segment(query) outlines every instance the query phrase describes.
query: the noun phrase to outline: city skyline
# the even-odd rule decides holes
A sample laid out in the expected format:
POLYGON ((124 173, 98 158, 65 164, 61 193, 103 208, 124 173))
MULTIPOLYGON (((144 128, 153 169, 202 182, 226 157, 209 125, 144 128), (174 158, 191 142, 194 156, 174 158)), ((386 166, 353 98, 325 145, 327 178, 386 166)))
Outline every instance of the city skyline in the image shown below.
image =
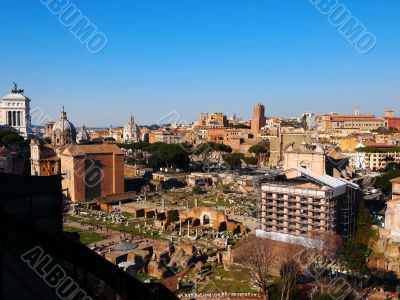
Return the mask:
POLYGON ((92 127, 124 124, 131 112, 138 124, 152 124, 172 112, 177 112, 182 120, 194 121, 200 112, 222 111, 229 116, 235 113, 244 118, 250 118, 253 103, 262 102, 266 107, 266 115, 279 116, 298 116, 303 112, 327 113, 333 111, 340 113, 352 113, 355 106, 360 106, 362 113, 382 115, 386 109, 400 110, 396 101, 399 94, 397 75, 399 67, 397 56, 400 44, 396 39, 399 22, 395 17, 399 3, 392 1, 383 6, 375 0, 367 7, 360 1, 341 1, 376 37, 376 46, 366 54, 359 53, 329 22, 309 1, 298 2, 278 1, 247 3, 236 1, 208 1, 184 3, 177 1, 147 3, 143 2, 125 2, 101 4, 92 9, 92 3, 74 2, 76 6, 107 38, 107 44, 101 52, 94 54, 81 44, 66 26, 60 23, 59 16, 51 12, 45 3, 50 1, 25 1, 3 3, 0 22, 3 41, 23 40, 22 47, 0 47, 0 57, 8 57, 0 61, 0 91, 4 96, 10 92, 12 80, 17 82, 32 100, 32 107, 39 107, 56 120, 63 103, 72 121, 77 125, 84 123, 92 127), (15 10, 20 14, 19 22, 12 22, 15 10), (8 30, 11 23, 13 30, 8 30))
MULTIPOLYGON (((243 116, 236 112, 229 114, 224 111, 221 111, 197 112, 197 116, 190 120, 182 118, 178 111, 170 111, 158 119, 153 122, 147 123, 140 123, 139 126, 146 126, 159 125, 161 126, 169 124, 184 125, 184 126, 194 124, 201 113, 222 113, 228 118, 236 117, 239 120, 251 121, 252 116, 250 111, 250 115, 243 116)), ((359 105, 355 105, 352 111, 325 111, 320 113, 313 111, 304 111, 300 112, 296 115, 277 115, 272 112, 268 114, 268 109, 266 109, 265 114, 266 118, 298 119, 305 113, 313 113, 317 115, 335 114, 350 115, 358 114, 365 115, 373 115, 377 117, 384 117, 386 111, 393 111, 395 116, 397 112, 391 107, 386 108, 382 113, 378 112, 366 113, 359 105)), ((32 120, 32 126, 36 126, 43 127, 46 122, 58 120, 59 116, 51 116, 41 107, 33 105, 32 108, 33 113, 32 120)), ((110 126, 115 127, 123 127, 127 120, 121 122, 123 123, 109 124, 91 125, 84 121, 79 123, 71 119, 78 127, 85 125, 86 127, 94 129, 99 128, 105 128, 110 126)), ((65 105, 63 104, 58 112, 58 115, 64 111, 65 105)), ((136 117, 132 113, 128 113, 129 119, 132 115, 136 121, 136 117)), ((32 101, 32 100, 22 89, 22 93, 32 101)), ((260 104, 264 104, 264 102, 257 102, 260 104)), ((140 116, 140 112, 136 113, 140 116)), ((7 94, 2 95, 6 96, 7 94)), ((254 105, 256 105, 255 101, 254 105)))

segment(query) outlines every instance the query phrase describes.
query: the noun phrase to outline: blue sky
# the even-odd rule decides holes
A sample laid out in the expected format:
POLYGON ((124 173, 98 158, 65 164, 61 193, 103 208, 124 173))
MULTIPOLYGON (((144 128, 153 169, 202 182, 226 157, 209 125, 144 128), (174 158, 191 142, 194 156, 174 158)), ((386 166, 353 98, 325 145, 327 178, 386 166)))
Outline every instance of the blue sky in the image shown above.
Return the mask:
POLYGON ((75 125, 102 126, 124 124, 131 112, 139 124, 155 123, 169 113, 176 112, 182 120, 191 122, 201 112, 222 111, 231 116, 235 111, 240 117, 250 117, 252 106, 258 102, 265 103, 268 116, 299 116, 303 111, 352 113, 356 105, 360 106, 361 112, 382 115, 387 108, 393 108, 400 115, 400 17, 400 2, 396 0, 361 0, 341 1, 377 38, 376 47, 368 54, 361 54, 306 0, 121 0, 109 1, 87 0, 71 0, 108 39, 107 47, 99 54, 91 54, 59 21, 39 0, 2 0, 0 6, 0 94, 7 94, 11 88, 11 81, 17 81, 32 100, 31 107, 41 107, 51 118, 56 118, 63 103, 70 119, 75 125))

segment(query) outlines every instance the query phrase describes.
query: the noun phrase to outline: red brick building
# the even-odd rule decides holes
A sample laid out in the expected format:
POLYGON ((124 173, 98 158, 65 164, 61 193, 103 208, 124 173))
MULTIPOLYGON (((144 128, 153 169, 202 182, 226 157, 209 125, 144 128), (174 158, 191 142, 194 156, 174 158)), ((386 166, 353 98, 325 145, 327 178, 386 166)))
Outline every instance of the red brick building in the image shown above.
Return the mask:
POLYGON ((391 118, 388 118, 387 121, 387 128, 390 129, 396 129, 400 131, 400 117, 395 117, 391 118))
POLYGON ((67 198, 75 202, 82 202, 102 197, 113 194, 124 193, 124 153, 114 144, 102 144, 100 145, 70 145, 66 146, 62 149, 60 154, 61 162, 61 169, 64 179, 62 183, 64 192, 67 198))

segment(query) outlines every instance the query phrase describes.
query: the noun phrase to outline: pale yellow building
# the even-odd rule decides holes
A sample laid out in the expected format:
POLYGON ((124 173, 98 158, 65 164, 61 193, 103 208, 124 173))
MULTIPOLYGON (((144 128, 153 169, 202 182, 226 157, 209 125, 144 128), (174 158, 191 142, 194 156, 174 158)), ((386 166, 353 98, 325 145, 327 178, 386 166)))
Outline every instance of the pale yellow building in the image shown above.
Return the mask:
POLYGON ((339 148, 343 151, 354 151, 357 147, 358 143, 357 139, 353 138, 343 138, 338 140, 339 148))
MULTIPOLYGON (((326 161, 326 157, 325 152, 321 145, 317 144, 317 145, 308 144, 304 141, 299 148, 294 148, 292 143, 285 151, 284 156, 284 169, 286 170, 295 169, 301 167, 312 172, 317 175, 322 176, 326 174, 326 167, 325 163, 326 161)), ((299 173, 297 171, 293 171, 286 174, 288 178, 294 178, 299 176, 299 173)))
POLYGON ((317 116, 316 120, 318 125, 318 130, 322 131, 331 130, 339 130, 346 131, 346 133, 351 133, 355 132, 376 130, 380 127, 385 127, 385 119, 381 118, 378 118, 374 115, 361 115, 359 109, 356 107, 354 115, 341 115, 334 113, 323 115, 317 116))
POLYGON ((195 126, 198 127, 206 126, 207 127, 226 127, 228 124, 227 116, 222 113, 217 112, 215 113, 210 113, 212 114, 206 113, 201 113, 199 119, 200 120, 195 121, 195 126))

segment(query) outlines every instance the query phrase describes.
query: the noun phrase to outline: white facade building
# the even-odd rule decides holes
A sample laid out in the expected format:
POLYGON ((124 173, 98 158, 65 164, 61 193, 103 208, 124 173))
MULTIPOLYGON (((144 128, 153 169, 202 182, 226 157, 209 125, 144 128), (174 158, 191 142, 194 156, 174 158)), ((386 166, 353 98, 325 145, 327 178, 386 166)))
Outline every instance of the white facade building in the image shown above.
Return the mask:
POLYGON ((0 127, 3 127, 14 130, 26 139, 31 132, 30 104, 30 99, 23 94, 23 90, 17 88, 17 86, 14 82, 14 88, 11 93, 4 96, 0 102, 0 127))
POLYGON ((400 152, 344 152, 345 155, 350 156, 349 164, 352 168, 357 169, 362 169, 377 170, 385 168, 388 163, 391 162, 400 163, 400 152))

